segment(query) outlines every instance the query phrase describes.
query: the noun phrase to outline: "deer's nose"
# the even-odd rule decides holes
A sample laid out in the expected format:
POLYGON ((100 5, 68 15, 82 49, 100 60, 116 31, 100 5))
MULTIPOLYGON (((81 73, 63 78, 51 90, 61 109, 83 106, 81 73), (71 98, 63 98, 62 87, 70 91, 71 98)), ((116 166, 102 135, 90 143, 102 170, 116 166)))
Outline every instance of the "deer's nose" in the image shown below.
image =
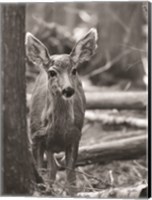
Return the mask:
POLYGON ((72 96, 74 93, 75 92, 73 88, 69 87, 68 87, 64 89, 63 88, 62 94, 66 97, 68 98, 72 96))

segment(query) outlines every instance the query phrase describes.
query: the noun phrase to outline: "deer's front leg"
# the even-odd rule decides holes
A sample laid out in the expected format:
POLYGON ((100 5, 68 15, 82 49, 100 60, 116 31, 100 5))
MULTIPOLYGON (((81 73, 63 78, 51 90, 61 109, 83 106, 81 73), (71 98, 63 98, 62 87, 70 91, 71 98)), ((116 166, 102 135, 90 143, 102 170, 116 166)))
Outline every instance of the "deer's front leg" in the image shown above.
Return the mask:
POLYGON ((66 166, 67 182, 67 188, 68 194, 72 195, 76 193, 77 192, 76 189, 76 179, 75 166, 77 158, 78 150, 78 144, 74 144, 73 146, 67 148, 66 151, 66 166))
POLYGON ((77 129, 72 130, 74 131, 73 135, 73 139, 70 145, 66 147, 65 156, 66 154, 66 166, 67 180, 68 188, 68 192, 70 195, 74 195, 77 191, 76 186, 76 178, 75 167, 77 159, 78 153, 79 142, 81 134, 81 132, 77 129))
POLYGON ((40 130, 33 133, 31 139, 32 137, 32 149, 34 158, 39 172, 41 172, 43 167, 43 159, 45 147, 45 142, 44 138, 45 134, 45 130, 46 129, 42 128, 40 130))
POLYGON ((36 163, 38 172, 41 173, 43 166, 43 161, 44 149, 43 144, 39 142, 40 143, 38 143, 35 145, 33 145, 33 153, 34 159, 36 163))
POLYGON ((38 169, 40 173, 42 172, 43 164, 44 148, 42 143, 38 146, 37 153, 37 163, 38 169))
POLYGON ((51 150, 47 150, 47 167, 48 173, 49 183, 50 187, 53 183, 56 177, 57 169, 56 163, 54 159, 54 156, 51 150))

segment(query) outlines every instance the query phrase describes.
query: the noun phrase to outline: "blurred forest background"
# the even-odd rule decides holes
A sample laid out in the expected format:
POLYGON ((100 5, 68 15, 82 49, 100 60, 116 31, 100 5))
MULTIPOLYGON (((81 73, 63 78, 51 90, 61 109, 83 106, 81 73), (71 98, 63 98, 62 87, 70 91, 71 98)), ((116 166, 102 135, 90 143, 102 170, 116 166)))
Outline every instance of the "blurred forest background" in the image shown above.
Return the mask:
MULTIPOLYGON (((86 111, 85 120, 78 161, 77 178, 80 196, 85 197, 139 197, 142 190, 147 184, 147 163, 146 158, 147 126, 147 117, 146 110, 147 104, 148 64, 148 3, 146 2, 95 2, 47 3, 27 4, 26 9, 26 30, 32 33, 44 43, 52 54, 70 53, 76 41, 80 39, 91 27, 96 27, 99 35, 97 52, 90 61, 82 64, 79 69, 88 102, 91 102, 86 111), (96 99, 102 102, 96 103, 96 99)), ((27 83, 27 93, 31 94, 34 82, 39 70, 28 61, 26 73, 27 83)), ((64 190, 65 172, 61 170, 58 175, 53 196, 64 196, 64 190)), ((40 188, 37 188, 35 195, 39 196, 44 194, 40 188)))
POLYGON ((96 27, 99 33, 98 48, 96 55, 91 60, 91 62, 83 64, 84 65, 80 69, 82 75, 94 84, 100 86, 117 86, 117 90, 142 90, 146 88, 147 64, 147 53, 148 47, 147 42, 148 38, 147 5, 141 2, 117 2, 113 3, 107 2, 88 2, 90 3, 81 2, 79 3, 57 3, 45 4, 41 3, 37 4, 28 4, 27 6, 26 25, 27 31, 31 32, 41 40, 49 49, 52 54, 65 53, 69 53, 71 50, 75 42, 79 39, 92 27, 96 27))

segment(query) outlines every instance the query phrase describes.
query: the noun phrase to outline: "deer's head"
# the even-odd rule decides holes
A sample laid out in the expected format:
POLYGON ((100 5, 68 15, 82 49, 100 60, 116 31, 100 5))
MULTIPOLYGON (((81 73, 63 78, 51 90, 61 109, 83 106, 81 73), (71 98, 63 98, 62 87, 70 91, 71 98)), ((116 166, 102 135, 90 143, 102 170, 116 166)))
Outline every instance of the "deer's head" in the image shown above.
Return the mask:
POLYGON ((55 55, 51 56, 48 50, 44 44, 30 33, 26 33, 26 53, 28 57, 29 60, 46 71, 48 78, 48 88, 49 90, 52 95, 57 95, 57 94, 67 99, 73 96, 75 92, 78 76, 77 72, 77 68, 79 64, 84 62, 90 60, 91 56, 95 53, 97 38, 97 33, 96 29, 92 28, 83 38, 78 41, 74 47, 69 55, 67 54, 55 55))

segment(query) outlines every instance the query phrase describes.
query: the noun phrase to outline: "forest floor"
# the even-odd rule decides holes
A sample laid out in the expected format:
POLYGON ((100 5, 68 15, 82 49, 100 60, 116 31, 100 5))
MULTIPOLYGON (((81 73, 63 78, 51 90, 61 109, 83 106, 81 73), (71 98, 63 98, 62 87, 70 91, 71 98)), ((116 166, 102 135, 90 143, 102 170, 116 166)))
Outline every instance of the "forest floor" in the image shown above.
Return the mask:
MULTIPOLYGON (((143 184, 147 184, 147 174, 148 170, 147 165, 147 160, 146 156, 139 156, 139 159, 127 160, 111 160, 111 162, 105 163, 91 163, 90 165, 80 166, 76 167, 77 183, 77 193, 93 192, 94 193, 100 191, 107 190, 109 191, 115 188, 124 188, 137 186, 143 184)), ((89 128, 83 133, 82 138, 80 143, 80 147, 89 146, 95 144, 99 144, 105 141, 111 141, 111 138, 114 138, 115 134, 118 137, 124 135, 125 139, 130 132, 139 132, 140 130, 131 127, 121 126, 112 126, 101 125, 101 123, 95 122, 90 124, 89 128)), ((41 189, 37 188, 33 196, 46 196, 50 195, 56 197, 67 197, 66 192, 66 174, 65 170, 60 170, 57 174, 56 180, 51 190, 51 194, 46 193, 41 189)), ((135 116, 141 118, 145 118, 145 113, 130 111, 122 111, 121 114, 135 116)), ((120 196, 110 192, 107 196, 110 197, 117 197, 121 198, 121 193, 120 196)), ((46 169, 44 169, 44 176, 46 180, 47 178, 46 173, 46 169)), ((147 130, 141 130, 144 131, 147 135, 147 130)), ((109 112, 108 110, 103 112, 109 112)))

